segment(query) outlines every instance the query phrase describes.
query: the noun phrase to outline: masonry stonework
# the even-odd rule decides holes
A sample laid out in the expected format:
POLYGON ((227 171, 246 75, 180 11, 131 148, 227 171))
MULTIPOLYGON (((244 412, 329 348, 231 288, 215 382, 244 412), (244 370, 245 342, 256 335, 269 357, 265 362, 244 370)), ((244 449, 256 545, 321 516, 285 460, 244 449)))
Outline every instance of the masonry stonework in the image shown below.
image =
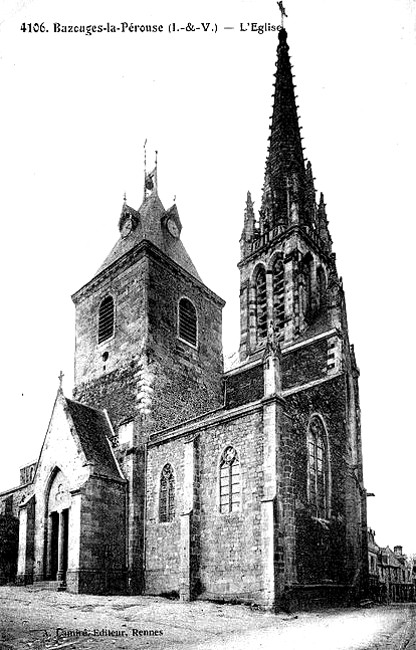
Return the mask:
MULTIPOLYGON (((240 245, 240 349, 224 366, 221 334, 223 301, 203 283, 181 240, 182 226, 176 204, 165 210, 158 193, 157 169, 144 175, 143 202, 137 210, 124 202, 119 221, 120 237, 93 278, 73 295, 75 310, 75 385, 72 400, 65 397, 60 385, 38 461, 21 468, 21 486, 0 494, 0 515, 19 522, 17 581, 85 593, 139 593, 253 603, 271 609, 351 602, 365 594, 367 569, 366 496, 363 479, 357 363, 349 341, 344 290, 336 266, 323 195, 317 202, 311 163, 304 161, 285 29, 279 31, 273 113, 261 206, 257 216, 248 192, 240 245)), ((7 569, 0 565, 0 579, 7 569)))

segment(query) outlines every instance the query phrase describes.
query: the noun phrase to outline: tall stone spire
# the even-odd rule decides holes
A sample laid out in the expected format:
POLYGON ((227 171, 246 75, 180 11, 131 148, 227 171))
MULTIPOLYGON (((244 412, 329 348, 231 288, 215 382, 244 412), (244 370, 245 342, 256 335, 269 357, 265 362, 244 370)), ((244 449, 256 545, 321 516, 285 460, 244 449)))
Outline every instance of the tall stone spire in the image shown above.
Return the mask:
POLYGON ((287 32, 282 28, 279 32, 279 42, 277 50, 277 66, 272 118, 268 154, 266 165, 262 204, 262 213, 272 226, 297 222, 304 216, 305 202, 305 166, 295 97, 295 93, 287 41, 287 32))

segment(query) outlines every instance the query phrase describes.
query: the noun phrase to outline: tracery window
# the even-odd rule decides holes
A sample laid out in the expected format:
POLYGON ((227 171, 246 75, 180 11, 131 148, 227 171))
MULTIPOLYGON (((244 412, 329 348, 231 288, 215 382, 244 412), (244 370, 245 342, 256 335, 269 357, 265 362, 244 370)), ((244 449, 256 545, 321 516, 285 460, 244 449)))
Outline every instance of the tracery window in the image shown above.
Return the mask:
POLYGON ((240 509, 240 465, 238 455, 236 449, 229 445, 224 451, 221 457, 220 464, 220 513, 228 513, 236 511, 240 509))
POLYGON ((192 302, 186 298, 182 298, 179 302, 178 332, 179 338, 180 338, 196 348, 197 342, 197 315, 196 310, 192 302))
POLYGON ((163 468, 161 473, 160 482, 159 507, 159 522, 169 522, 173 520, 175 515, 175 480, 172 466, 168 463, 163 468))
POLYGON ((311 418, 308 429, 307 443, 308 447, 308 498, 309 502, 313 507, 315 512, 315 516, 323 519, 328 518, 329 514, 330 500, 330 477, 329 454, 327 435, 322 419, 317 415, 311 418))
POLYGON ((99 309, 98 334, 98 342, 100 343, 108 339, 113 335, 114 331, 114 301, 112 296, 106 296, 101 303, 99 309))
POLYGON ((255 281, 255 293, 256 315, 256 321, 257 337, 259 341, 267 337, 267 305, 266 282, 266 275, 264 267, 259 267, 256 274, 255 281))
POLYGON ((282 339, 284 335, 285 305, 285 285, 284 266, 282 260, 276 260, 276 261, 273 267, 273 316, 274 330, 279 340, 282 339))

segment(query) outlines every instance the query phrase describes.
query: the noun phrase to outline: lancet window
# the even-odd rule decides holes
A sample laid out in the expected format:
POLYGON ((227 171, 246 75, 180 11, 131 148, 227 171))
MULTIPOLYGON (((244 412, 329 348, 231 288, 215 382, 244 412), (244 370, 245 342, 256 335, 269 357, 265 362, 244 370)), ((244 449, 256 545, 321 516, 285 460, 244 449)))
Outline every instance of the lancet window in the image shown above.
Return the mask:
POLYGON ((163 523, 173 521, 175 514, 175 483, 174 474, 172 466, 168 463, 163 468, 161 473, 160 482, 159 509, 159 521, 163 523))
POLYGON ((273 320, 275 333, 278 339, 283 339, 284 333, 285 309, 285 285, 284 266, 282 260, 276 260, 276 261, 273 267, 273 320))
POLYGON ((240 467, 239 458, 236 449, 229 445, 224 451, 221 457, 220 464, 220 513, 228 513, 236 511, 240 509, 240 467))
POLYGON ((266 275, 264 267, 261 266, 257 271, 255 279, 255 292, 256 314, 256 320, 257 338, 259 341, 267 337, 267 303, 266 280, 266 275))
POLYGON ((308 429, 307 441, 308 449, 308 498, 309 502, 313 508, 315 516, 326 519, 329 515, 330 499, 330 476, 329 453, 328 442, 326 430, 322 420, 317 414, 311 418, 308 429))

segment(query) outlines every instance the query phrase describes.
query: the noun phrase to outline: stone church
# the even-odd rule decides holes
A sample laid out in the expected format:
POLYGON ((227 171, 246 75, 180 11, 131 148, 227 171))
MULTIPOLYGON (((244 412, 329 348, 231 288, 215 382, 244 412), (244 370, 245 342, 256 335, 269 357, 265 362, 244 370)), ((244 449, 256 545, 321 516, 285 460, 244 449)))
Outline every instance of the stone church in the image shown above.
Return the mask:
POLYGON ((75 387, 71 399, 59 388, 38 461, 21 469, 21 486, 0 494, 0 514, 10 513, 20 520, 16 582, 66 588, 69 592, 179 595, 184 600, 197 598, 254 603, 272 609, 289 600, 297 604, 347 602, 365 593, 367 572, 366 493, 363 482, 357 363, 349 339, 344 293, 336 265, 323 196, 317 201, 311 165, 303 157, 286 30, 279 30, 273 108, 261 208, 257 216, 248 192, 240 241, 240 349, 224 369, 221 333, 223 300, 203 283, 181 240, 182 227, 176 204, 166 210, 158 195, 156 171, 145 173, 144 200, 137 210, 124 203, 118 225, 121 236, 92 279, 71 296, 75 305, 75 387))

